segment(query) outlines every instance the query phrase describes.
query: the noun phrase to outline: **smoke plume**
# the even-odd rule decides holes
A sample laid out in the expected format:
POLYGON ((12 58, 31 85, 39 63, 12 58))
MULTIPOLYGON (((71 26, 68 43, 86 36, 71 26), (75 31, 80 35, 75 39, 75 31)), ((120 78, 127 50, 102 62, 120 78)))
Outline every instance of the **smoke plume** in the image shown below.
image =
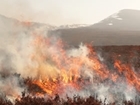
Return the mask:
POLYGON ((107 66, 104 64, 104 60, 100 54, 100 53, 97 54, 92 47, 93 46, 83 44, 79 45, 79 48, 70 48, 66 50, 64 43, 57 35, 49 35, 46 26, 26 25, 16 21, 9 23, 4 24, 9 24, 8 27, 3 25, 4 30, 0 30, 0 35, 3 37, 0 37, 0 88, 1 92, 10 97, 11 96, 16 97, 20 96, 22 91, 26 90, 27 88, 23 83, 23 77, 25 78, 30 77, 34 79, 33 83, 39 86, 42 90, 46 92, 46 94, 53 95, 57 93, 64 98, 68 95, 68 96, 73 97, 74 95, 78 95, 82 97, 87 97, 91 95, 97 95, 99 99, 104 100, 107 98, 106 102, 113 102, 119 100, 123 100, 123 98, 128 99, 126 100, 134 99, 137 94, 138 88, 139 90, 138 84, 137 77, 134 72, 130 68, 125 65, 121 66, 124 68, 120 68, 122 62, 116 61, 114 65, 114 73, 111 73, 107 66), (131 81, 131 76, 134 76, 134 81, 131 81), (131 75, 130 77, 129 72, 131 75))

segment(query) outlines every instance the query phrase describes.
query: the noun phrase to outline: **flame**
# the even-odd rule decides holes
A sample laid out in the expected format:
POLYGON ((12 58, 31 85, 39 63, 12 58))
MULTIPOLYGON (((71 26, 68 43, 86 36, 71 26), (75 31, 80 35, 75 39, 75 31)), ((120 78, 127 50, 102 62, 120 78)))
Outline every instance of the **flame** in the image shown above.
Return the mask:
POLYGON ((139 92, 140 90, 140 78, 138 74, 136 74, 134 70, 132 70, 131 66, 129 64, 125 65, 127 64, 122 64, 121 62, 116 60, 115 65, 116 68, 118 69, 119 73, 124 75, 128 84, 134 86, 139 92))
POLYGON ((22 25, 28 27, 32 25, 32 23, 28 21, 23 21, 25 22, 21 22, 22 25))
MULTIPOLYGON (((57 93, 61 94, 62 93, 64 92, 68 85, 69 85, 78 90, 80 90, 83 88, 83 84, 84 80, 82 77, 84 75, 84 71, 88 69, 91 73, 95 75, 99 78, 98 82, 105 81, 103 80, 109 79, 113 81, 111 82, 115 82, 120 78, 122 78, 122 74, 128 84, 129 85, 134 86, 139 92, 140 90, 140 76, 133 71, 135 70, 132 70, 131 65, 123 64, 119 60, 115 60, 114 65, 114 69, 117 69, 113 71, 109 70, 108 68, 104 63, 100 61, 97 55, 92 46, 87 44, 85 48, 86 48, 86 54, 83 52, 77 56, 72 56, 68 55, 67 50, 66 51, 64 47, 65 47, 63 42, 59 39, 55 39, 41 36, 42 35, 35 35, 35 38, 31 44, 33 47, 34 45, 34 51, 36 51, 32 54, 31 59, 33 62, 37 62, 38 65, 34 68, 28 67, 31 69, 38 71, 36 77, 36 79, 32 81, 32 83, 38 85, 43 91, 52 96, 57 93)), ((92 78, 93 82, 97 81, 92 78)))

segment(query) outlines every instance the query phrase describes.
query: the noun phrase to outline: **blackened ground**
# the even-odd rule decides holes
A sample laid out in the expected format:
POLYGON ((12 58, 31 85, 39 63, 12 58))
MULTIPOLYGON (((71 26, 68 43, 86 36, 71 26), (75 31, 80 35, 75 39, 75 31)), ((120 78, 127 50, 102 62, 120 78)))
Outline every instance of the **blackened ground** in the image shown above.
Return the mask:
MULTIPOLYGON (((31 97, 29 95, 23 94, 25 95, 22 95, 21 99, 15 99, 15 103, 13 104, 10 100, 6 99, 0 98, 0 105, 117 105, 116 103, 118 102, 110 103, 106 104, 107 100, 107 97, 103 102, 94 97, 90 96, 86 98, 82 98, 78 96, 74 96, 73 98, 66 97, 68 98, 64 101, 63 99, 60 99, 59 95, 57 95, 53 98, 47 99, 43 98, 31 97)), ((132 101, 125 101, 125 100, 120 104, 123 105, 140 105, 140 101, 139 99, 135 99, 138 100, 134 102, 132 101)))
POLYGON ((105 63, 109 69, 113 69, 114 68, 114 64, 115 60, 119 60, 120 61, 124 64, 128 64, 132 66, 136 72, 140 74, 140 62, 139 64, 140 60, 140 46, 99 46, 97 47, 98 46, 94 47, 96 51, 101 57, 103 59, 103 63, 105 63))

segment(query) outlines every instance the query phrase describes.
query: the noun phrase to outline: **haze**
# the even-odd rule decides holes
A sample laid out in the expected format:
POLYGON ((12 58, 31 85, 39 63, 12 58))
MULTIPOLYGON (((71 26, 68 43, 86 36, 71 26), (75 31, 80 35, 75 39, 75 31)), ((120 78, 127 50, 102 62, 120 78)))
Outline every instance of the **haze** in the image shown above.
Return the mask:
POLYGON ((103 19, 116 12, 122 9, 135 9, 140 10, 140 5, 139 7, 140 1, 138 0, 0 0, 0 14, 10 17, 18 19, 24 21, 31 21, 45 23, 53 25, 73 24, 92 24, 98 22, 103 19))

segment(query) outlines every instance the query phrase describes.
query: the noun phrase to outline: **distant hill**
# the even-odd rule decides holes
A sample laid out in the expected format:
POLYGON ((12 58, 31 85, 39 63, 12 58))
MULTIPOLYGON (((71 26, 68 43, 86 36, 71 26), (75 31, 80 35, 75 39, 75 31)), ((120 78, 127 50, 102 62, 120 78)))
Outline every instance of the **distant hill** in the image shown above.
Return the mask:
POLYGON ((139 10, 135 10, 126 9, 119 11, 119 12, 112 15, 111 15, 105 19, 104 19, 98 23, 95 24, 90 26, 77 28, 71 29, 59 29, 56 31, 55 32, 59 33, 65 42, 69 44, 70 45, 75 46, 82 42, 84 43, 88 43, 93 42, 91 43, 95 46, 100 46, 117 45, 140 45, 140 12, 139 10))
POLYGON ((120 10, 119 12, 112 15, 104 19, 98 23, 97 23, 91 26, 94 28, 105 29, 123 30, 136 31, 140 31, 140 10, 135 10, 127 9, 123 9, 125 10, 120 10))
MULTIPOLYGON (((60 37, 67 43, 71 46, 76 46, 80 44, 81 43, 91 43, 95 46, 103 46, 118 45, 116 46, 123 45, 140 45, 140 12, 139 10, 123 9, 125 10, 120 10, 120 11, 110 16, 95 24, 89 26, 84 24, 82 25, 78 24, 70 25, 63 25, 59 27, 54 26, 46 24, 33 22, 21 22, 15 19, 9 18, 2 15, 0 15, 0 35, 5 37, 8 34, 12 35, 19 34, 19 33, 28 34, 28 32, 32 31, 36 29, 39 29, 43 27, 43 31, 51 30, 49 32, 52 34, 60 37)), ((0 43, 1 45, 1 41, 0 43)))

